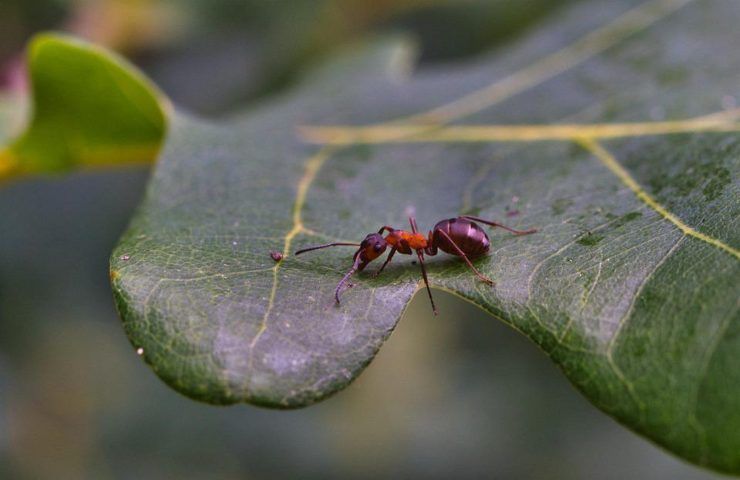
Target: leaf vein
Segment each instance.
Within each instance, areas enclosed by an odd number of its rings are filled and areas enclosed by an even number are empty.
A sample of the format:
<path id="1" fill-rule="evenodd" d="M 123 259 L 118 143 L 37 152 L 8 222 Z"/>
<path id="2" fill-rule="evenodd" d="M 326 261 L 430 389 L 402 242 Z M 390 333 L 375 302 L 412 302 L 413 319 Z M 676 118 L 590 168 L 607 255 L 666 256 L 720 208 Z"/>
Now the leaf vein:
<path id="1" fill-rule="evenodd" d="M 687 119 L 658 122 L 571 124 L 564 123 L 546 124 L 522 124 L 518 125 L 496 124 L 460 125 L 431 128 L 427 125 L 413 124 L 356 126 L 333 125 L 305 126 L 298 128 L 299 136 L 309 143 L 324 145 L 344 145 L 402 143 L 440 143 L 570 141 L 582 138 L 601 139 L 631 138 L 649 136 L 673 135 L 691 133 L 716 133 L 740 131 L 740 123 L 734 121 L 740 113 L 740 108 Z"/>
<path id="2" fill-rule="evenodd" d="M 284 236 L 284 244 L 282 253 L 284 258 L 289 255 L 292 241 L 296 236 L 305 230 L 303 225 L 302 214 L 308 191 L 318 172 L 331 155 L 335 152 L 337 148 L 324 147 L 306 161 L 303 174 L 298 183 L 296 197 L 292 211 L 292 229 Z M 266 330 L 269 316 L 274 306 L 278 283 L 278 273 L 283 262 L 281 260 L 272 268 L 273 272 L 272 284 L 265 312 L 255 335 L 249 345 L 249 369 L 252 370 L 255 346 Z"/>
<path id="3" fill-rule="evenodd" d="M 664 218 L 674 225 L 686 235 L 691 236 L 716 247 L 726 252 L 740 260 L 740 250 L 734 248 L 717 239 L 696 230 L 686 224 L 674 214 L 670 212 L 654 198 L 644 190 L 626 169 L 618 162 L 616 158 L 599 143 L 593 139 L 583 138 L 577 141 L 583 148 L 590 152 L 603 164 L 644 203 Z"/>

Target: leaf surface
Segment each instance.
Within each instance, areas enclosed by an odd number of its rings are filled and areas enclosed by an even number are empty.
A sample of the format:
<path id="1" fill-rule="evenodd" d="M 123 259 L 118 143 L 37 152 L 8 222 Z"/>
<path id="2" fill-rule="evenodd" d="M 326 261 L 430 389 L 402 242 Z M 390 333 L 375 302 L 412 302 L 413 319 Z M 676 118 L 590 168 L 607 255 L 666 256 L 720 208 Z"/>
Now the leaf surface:
<path id="1" fill-rule="evenodd" d="M 178 115 L 142 205 L 112 256 L 111 282 L 127 334 L 138 351 L 164 381 L 191 398 L 218 404 L 245 402 L 281 408 L 306 406 L 343 388 L 362 371 L 390 333 L 419 285 L 419 267 L 399 255 L 379 278 L 358 274 L 339 307 L 333 304 L 333 288 L 351 265 L 351 248 L 330 249 L 297 257 L 289 255 L 299 247 L 336 240 L 357 241 L 386 224 L 405 229 L 409 212 L 415 214 L 424 232 L 440 220 L 465 212 L 540 232 L 522 238 L 491 230 L 491 254 L 476 261 L 477 268 L 497 281 L 494 289 L 477 280 L 460 260 L 445 255 L 428 259 L 430 283 L 470 300 L 535 341 L 594 404 L 626 425 L 690 461 L 728 472 L 740 473 L 740 333 L 739 127 L 737 117 L 740 31 L 736 27 L 740 4 L 729 0 L 652 0 L 645 2 L 581 2 L 509 47 L 469 63 L 410 75 L 406 49 L 382 44 L 347 54 L 308 78 L 301 88 L 244 115 L 217 124 Z M 282 252 L 287 258 L 274 264 L 269 252 Z"/>
<path id="2" fill-rule="evenodd" d="M 44 34 L 36 37 L 28 49 L 28 62 L 33 102 L 29 124 L 20 136 L 0 151 L 0 179 L 24 175 L 63 172 L 78 168 L 95 168 L 136 163 L 149 163 L 157 156 L 166 128 L 161 95 L 154 86 L 127 62 L 108 52 L 86 43 L 57 34 Z M 11 114 L 11 110 L 19 107 L 6 101 L 0 109 L 0 121 Z"/>

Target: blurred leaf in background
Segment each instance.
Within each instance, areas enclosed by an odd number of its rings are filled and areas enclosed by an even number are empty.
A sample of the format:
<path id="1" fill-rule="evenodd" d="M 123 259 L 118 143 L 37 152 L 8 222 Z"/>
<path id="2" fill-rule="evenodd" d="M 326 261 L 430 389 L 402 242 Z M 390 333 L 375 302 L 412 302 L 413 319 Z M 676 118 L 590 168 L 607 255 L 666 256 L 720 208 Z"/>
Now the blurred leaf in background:
<path id="1" fill-rule="evenodd" d="M 29 48 L 29 65 L 33 103 L 29 124 L 22 135 L 5 148 L 0 148 L 0 179 L 32 174 L 64 172 L 76 168 L 96 168 L 135 163 L 149 164 L 156 158 L 165 130 L 165 119 L 162 105 L 163 99 L 154 86 L 123 61 L 94 47 L 63 37 L 47 35 L 37 37 Z"/>
<path id="2" fill-rule="evenodd" d="M 242 79 L 232 79 L 234 85 L 224 90 L 207 87 L 210 82 L 225 82 L 229 78 L 212 79 L 191 93 L 193 101 L 198 102 L 198 110 L 213 111 L 215 107 L 232 110 L 246 100 L 285 87 L 305 68 L 339 47 L 360 39 L 369 32 L 404 32 L 419 42 L 421 63 L 468 56 L 480 52 L 507 39 L 533 25 L 540 19 L 566 4 L 568 0 L 525 0 L 514 3 L 503 0 L 381 0 L 298 0 L 290 2 L 266 2 L 258 0 L 187 0 L 195 19 L 192 32 L 212 42 L 197 46 L 210 52 L 194 56 L 208 63 L 228 55 L 233 63 L 234 49 L 241 48 L 243 53 Z M 177 89 L 188 86 L 180 76 L 173 78 L 158 69 L 155 79 Z M 191 95 L 181 97 L 175 89 L 172 96 L 177 104 L 191 105 Z M 235 74 L 235 64 L 219 63 L 220 72 Z M 231 90 L 233 98 L 213 98 L 213 93 L 222 95 Z M 185 61 L 193 61 L 193 56 L 189 55 Z M 204 104 L 204 99 L 210 99 L 211 104 Z"/>
<path id="3" fill-rule="evenodd" d="M 24 104 L 19 95 L 7 93 L 0 93 L 0 145 L 6 144 L 13 136 L 17 135 L 21 128 L 21 123 L 24 117 Z"/>
<path id="4" fill-rule="evenodd" d="M 40 29 L 60 28 L 133 57 L 179 106 L 205 113 L 232 111 L 258 97 L 284 88 L 296 79 L 300 72 L 333 51 L 371 32 L 405 32 L 419 41 L 422 62 L 458 58 L 480 52 L 521 32 L 571 0 L 523 0 L 514 4 L 504 0 L 412 0 L 390 1 L 364 0 L 298 0 L 277 2 L 256 0 L 9 0 L 0 5 L 0 77 L 9 75 L 7 64 L 18 55 L 31 33 Z"/>

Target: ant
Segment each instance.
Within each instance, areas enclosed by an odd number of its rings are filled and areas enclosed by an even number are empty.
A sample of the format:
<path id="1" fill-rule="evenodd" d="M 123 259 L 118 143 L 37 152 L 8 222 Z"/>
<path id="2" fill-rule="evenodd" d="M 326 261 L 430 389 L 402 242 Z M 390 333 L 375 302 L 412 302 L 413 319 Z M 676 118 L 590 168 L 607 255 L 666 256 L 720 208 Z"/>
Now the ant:
<path id="1" fill-rule="evenodd" d="M 424 254 L 434 256 L 441 250 L 446 253 L 461 257 L 479 279 L 493 286 L 494 282 L 479 272 L 470 261 L 489 252 L 490 242 L 486 233 L 476 222 L 482 223 L 493 227 L 500 227 L 516 235 L 523 235 L 535 233 L 537 229 L 517 230 L 495 222 L 467 215 L 439 221 L 426 237 L 419 231 L 414 217 L 409 217 L 411 232 L 394 228 L 386 225 L 380 228 L 377 233 L 371 233 L 360 243 L 337 242 L 314 246 L 299 250 L 294 254 L 299 255 L 306 252 L 336 246 L 356 246 L 360 248 L 353 254 L 353 266 L 341 280 L 335 290 L 335 303 L 340 304 L 340 292 L 343 286 L 355 272 L 363 270 L 369 263 L 383 254 L 390 244 L 391 250 L 382 266 L 374 273 L 374 277 L 378 276 L 392 259 L 396 252 L 409 255 L 416 253 L 434 314 L 438 314 L 428 281 L 424 261 Z M 385 239 L 382 234 L 387 231 Z"/>

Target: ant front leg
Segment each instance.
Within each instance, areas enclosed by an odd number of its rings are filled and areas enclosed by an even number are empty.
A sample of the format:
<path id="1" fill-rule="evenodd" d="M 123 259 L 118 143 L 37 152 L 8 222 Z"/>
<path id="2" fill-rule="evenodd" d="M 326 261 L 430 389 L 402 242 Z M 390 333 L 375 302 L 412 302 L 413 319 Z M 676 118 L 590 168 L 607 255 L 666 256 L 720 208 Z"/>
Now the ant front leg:
<path id="1" fill-rule="evenodd" d="M 504 229 L 516 235 L 522 235 L 531 234 L 537 232 L 537 229 L 521 230 L 517 230 L 499 223 L 483 219 L 475 216 L 464 215 L 460 217 L 465 219 L 482 223 L 494 227 L 499 227 Z"/>
<path id="2" fill-rule="evenodd" d="M 380 268 L 373 274 L 373 278 L 374 278 L 380 275 L 380 274 L 386 266 L 392 259 L 397 250 L 395 247 L 392 247 L 386 259 Z"/>
<path id="3" fill-rule="evenodd" d="M 467 256 L 463 251 L 452 239 L 444 230 L 437 228 L 434 233 L 439 232 L 453 247 L 458 254 L 474 272 L 478 278 L 487 283 L 493 286 L 495 283 L 494 281 L 480 273 L 475 267 Z M 432 242 L 436 251 L 437 246 Z"/>

